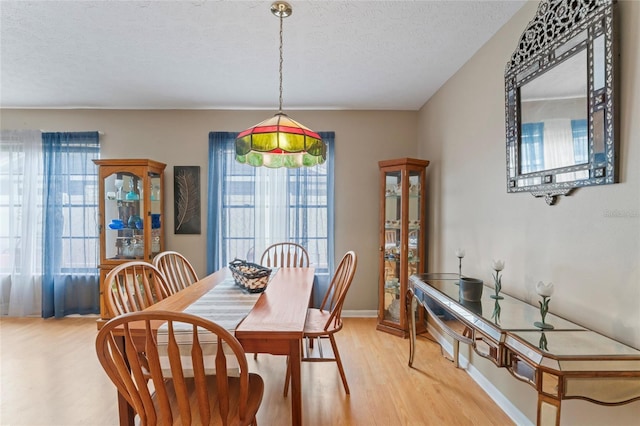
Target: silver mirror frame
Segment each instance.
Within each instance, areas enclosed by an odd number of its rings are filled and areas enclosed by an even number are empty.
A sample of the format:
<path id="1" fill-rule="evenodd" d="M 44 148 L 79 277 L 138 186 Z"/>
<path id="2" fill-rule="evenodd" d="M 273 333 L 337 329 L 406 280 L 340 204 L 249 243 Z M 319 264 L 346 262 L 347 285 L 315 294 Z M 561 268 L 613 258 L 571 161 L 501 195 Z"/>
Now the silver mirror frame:
<path id="1" fill-rule="evenodd" d="M 505 69 L 505 105 L 507 192 L 529 192 L 536 197 L 542 197 L 552 206 L 560 195 L 569 195 L 574 189 L 587 186 L 618 183 L 618 153 L 617 74 L 618 47 L 615 11 L 616 0 L 543 0 L 539 5 L 534 19 L 530 22 L 520 38 L 518 45 Z M 589 158 L 588 163 L 522 174 L 519 159 L 521 132 L 520 87 L 549 70 L 582 49 L 587 49 L 587 83 Z M 594 40 L 604 35 L 604 86 L 600 89 L 594 89 Z M 594 121 L 604 118 L 601 124 L 603 133 L 604 158 L 594 156 Z M 588 178 L 563 182 L 556 178 L 575 172 L 588 174 Z M 574 39 L 586 32 L 586 38 L 576 44 Z"/>

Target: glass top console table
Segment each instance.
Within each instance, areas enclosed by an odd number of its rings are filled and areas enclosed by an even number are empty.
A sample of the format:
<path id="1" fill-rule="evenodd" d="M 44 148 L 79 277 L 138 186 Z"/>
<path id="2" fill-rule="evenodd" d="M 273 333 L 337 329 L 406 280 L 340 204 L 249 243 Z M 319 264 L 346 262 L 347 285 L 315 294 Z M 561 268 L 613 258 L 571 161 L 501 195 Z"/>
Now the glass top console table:
<path id="1" fill-rule="evenodd" d="M 469 344 L 477 355 L 490 359 L 497 367 L 504 367 L 516 378 L 529 384 L 538 392 L 537 425 L 560 425 L 561 400 L 577 398 L 604 405 L 620 405 L 640 399 L 640 351 L 550 313 L 546 316 L 546 321 L 554 326 L 553 330 L 541 330 L 533 324 L 540 319 L 539 309 L 525 302 L 504 294 L 504 300 L 495 300 L 490 297 L 494 290 L 485 286 L 480 302 L 466 302 L 459 297 L 458 274 L 451 273 L 419 274 L 410 276 L 407 295 L 410 341 L 409 367 L 413 366 L 416 333 L 415 314 L 418 304 L 425 308 L 427 315 L 442 331 L 453 339 L 453 361 L 457 367 L 459 342 Z"/>

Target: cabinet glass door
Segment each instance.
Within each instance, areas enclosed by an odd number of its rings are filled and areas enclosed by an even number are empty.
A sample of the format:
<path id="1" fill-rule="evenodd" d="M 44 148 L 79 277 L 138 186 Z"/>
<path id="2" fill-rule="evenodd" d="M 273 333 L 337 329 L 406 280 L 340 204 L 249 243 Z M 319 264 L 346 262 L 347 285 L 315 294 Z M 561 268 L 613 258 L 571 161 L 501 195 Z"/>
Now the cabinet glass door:
<path id="1" fill-rule="evenodd" d="M 105 194 L 104 228 L 105 232 L 105 259 L 144 259 L 144 178 L 131 173 L 124 172 L 112 174 L 106 177 L 104 182 Z"/>
<path id="2" fill-rule="evenodd" d="M 422 224 L 420 224 L 422 200 L 421 201 L 420 175 L 420 171 L 409 171 L 409 189 L 408 218 L 408 271 L 407 280 L 408 277 L 421 271 L 420 266 L 420 248 L 422 245 L 422 241 L 420 241 L 421 229 Z"/>
<path id="3" fill-rule="evenodd" d="M 161 195 L 162 193 L 161 188 L 161 176 L 154 173 L 149 173 L 150 187 L 151 237 L 151 251 L 152 257 L 161 252 L 162 248 L 162 230 L 164 218 L 161 217 L 161 202 L 162 204 Z"/>
<path id="4" fill-rule="evenodd" d="M 384 271 L 384 317 L 385 321 L 400 322 L 400 287 L 401 271 L 400 267 L 402 226 L 402 174 L 400 171 L 386 172 L 385 179 L 386 184 L 385 191 L 385 210 L 384 214 L 385 220 Z"/>
<path id="5" fill-rule="evenodd" d="M 385 179 L 385 213 L 384 278 L 385 282 L 384 299 L 384 320 L 400 324 L 403 313 L 401 285 L 409 276 L 420 272 L 421 238 L 421 210 L 420 171 L 410 171 L 406 174 L 400 171 L 386 172 Z M 403 208 L 407 208 L 407 214 L 403 216 Z M 408 180 L 403 183 L 403 177 Z"/>

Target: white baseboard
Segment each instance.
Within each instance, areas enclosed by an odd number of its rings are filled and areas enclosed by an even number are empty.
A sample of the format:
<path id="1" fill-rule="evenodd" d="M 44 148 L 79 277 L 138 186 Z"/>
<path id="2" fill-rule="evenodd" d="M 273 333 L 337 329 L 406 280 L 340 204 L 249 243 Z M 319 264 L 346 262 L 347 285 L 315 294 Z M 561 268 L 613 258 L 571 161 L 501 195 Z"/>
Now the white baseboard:
<path id="1" fill-rule="evenodd" d="M 470 376 L 509 417 L 513 420 L 515 424 L 522 426 L 533 426 L 533 423 L 514 405 L 477 369 L 471 364 L 465 356 L 459 354 L 459 366 L 467 371 Z M 437 341 L 446 352 L 452 357 L 453 355 L 453 345 L 434 327 L 428 323 L 428 331 Z"/>
<path id="2" fill-rule="evenodd" d="M 361 318 L 377 318 L 377 310 L 343 310 L 342 313 L 342 317 Z"/>

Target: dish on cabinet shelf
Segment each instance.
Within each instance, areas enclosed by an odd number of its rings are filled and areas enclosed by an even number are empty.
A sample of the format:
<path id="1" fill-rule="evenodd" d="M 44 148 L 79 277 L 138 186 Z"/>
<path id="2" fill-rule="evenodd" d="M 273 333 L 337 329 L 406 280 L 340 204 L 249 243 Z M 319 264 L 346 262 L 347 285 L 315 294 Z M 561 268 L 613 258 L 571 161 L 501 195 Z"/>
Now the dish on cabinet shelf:
<path id="1" fill-rule="evenodd" d="M 124 228 L 124 224 L 122 220 L 118 219 L 113 219 L 108 225 L 109 228 L 115 230 L 119 230 Z"/>
<path id="2" fill-rule="evenodd" d="M 392 186 L 387 186 L 385 194 L 387 195 L 385 196 L 396 196 L 401 194 L 401 187 L 398 185 L 390 185 Z"/>

